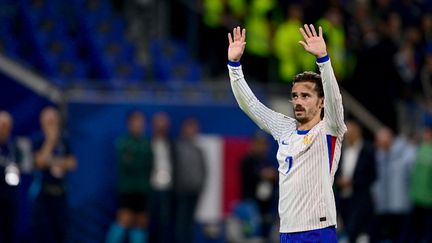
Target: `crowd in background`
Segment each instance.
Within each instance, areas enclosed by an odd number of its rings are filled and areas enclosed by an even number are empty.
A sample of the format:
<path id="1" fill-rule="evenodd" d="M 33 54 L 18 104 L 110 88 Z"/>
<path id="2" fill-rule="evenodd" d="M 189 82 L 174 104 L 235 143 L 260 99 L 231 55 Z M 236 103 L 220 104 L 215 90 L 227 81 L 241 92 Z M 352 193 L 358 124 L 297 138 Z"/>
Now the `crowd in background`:
<path id="1" fill-rule="evenodd" d="M 339 238 L 351 242 L 358 240 L 405 242 L 432 242 L 432 122 L 422 114 L 432 112 L 432 25 L 431 4 L 426 1 L 401 0 L 317 1 L 235 0 L 203 0 L 201 10 L 192 9 L 186 1 L 171 1 L 172 37 L 188 40 L 190 54 L 202 59 L 209 77 L 226 76 L 226 34 L 232 26 L 241 25 L 247 29 L 247 52 L 242 62 L 248 80 L 272 83 L 280 81 L 289 82 L 297 72 L 314 68 L 314 58 L 305 54 L 297 43 L 301 38 L 298 30 L 303 23 L 316 23 L 323 26 L 335 71 L 341 86 L 348 90 L 387 126 L 368 137 L 355 119 L 347 119 L 348 132 L 344 141 L 341 160 L 334 184 L 339 220 Z M 157 113 L 151 118 L 139 111 L 131 111 L 126 120 L 127 132 L 115 142 L 118 166 L 118 210 L 106 237 L 107 242 L 145 242 L 190 242 L 193 236 L 194 213 L 208 173 L 201 150 L 194 141 L 199 132 L 199 120 L 185 119 L 178 138 L 171 138 L 169 113 Z M 67 232 L 67 188 L 64 177 L 79 165 L 63 131 L 61 117 L 57 109 L 50 107 L 40 111 L 41 133 L 34 139 L 31 153 L 33 158 L 34 182 L 30 191 L 32 203 L 32 230 L 35 242 L 63 242 Z M 272 240 L 277 231 L 277 172 L 273 154 L 269 153 L 268 137 L 258 133 L 251 140 L 250 150 L 238 169 L 241 175 L 242 197 L 226 221 L 227 239 L 232 242 Z M 0 232 L 1 242 L 11 242 L 17 211 L 16 193 L 22 167 L 22 154 L 11 134 L 14 119 L 3 110 L 0 114 L 0 166 L 4 176 L 0 183 Z M 396 115 L 397 104 L 402 100 L 400 120 Z M 145 126 L 151 120 L 151 134 L 144 134 Z"/>
<path id="2" fill-rule="evenodd" d="M 411 119 L 413 113 L 426 110 L 430 112 L 431 108 L 432 42 L 432 6 L 430 1 L 400 0 L 313 1 L 305 0 L 294 1 L 258 0 L 204 0 L 199 11 L 188 7 L 195 1 L 175 1 L 171 3 L 173 9 L 179 9 L 183 11 L 173 11 L 171 18 L 171 37 L 188 41 L 190 52 L 195 54 L 205 65 L 206 74 L 211 79 L 226 77 L 226 50 L 227 44 L 226 35 L 233 26 L 241 26 L 247 29 L 246 53 L 242 59 L 242 64 L 247 80 L 269 84 L 290 83 L 295 75 L 303 70 L 315 70 L 313 57 L 303 51 L 298 43 L 301 38 L 299 28 L 307 22 L 323 26 L 328 49 L 336 75 L 342 88 L 347 90 L 370 111 L 385 124 L 393 129 L 413 130 L 412 126 L 418 125 L 419 118 Z M 398 121 L 397 113 L 400 110 L 405 110 L 403 124 Z"/>
<path id="3" fill-rule="evenodd" d="M 334 185 L 339 220 L 338 231 L 341 241 L 355 242 L 363 240 L 367 242 L 432 242 L 432 124 L 428 123 L 422 129 L 422 139 L 417 141 L 402 134 L 396 134 L 387 127 L 381 128 L 374 136 L 374 142 L 364 138 L 361 125 L 353 118 L 347 120 L 348 129 L 342 149 L 342 155 Z M 193 242 L 196 221 L 195 216 L 198 201 L 206 182 L 206 174 L 210 173 L 206 167 L 205 157 L 196 139 L 199 134 L 199 122 L 193 118 L 184 119 L 178 138 L 174 139 L 170 136 L 170 116 L 161 111 L 151 117 L 151 136 L 144 133 L 148 118 L 141 111 L 135 110 L 126 115 L 126 132 L 115 141 L 118 181 L 116 201 L 118 209 L 114 220 L 106 235 L 106 242 L 169 242 Z M 65 176 L 78 165 L 62 128 L 61 116 L 57 108 L 47 107 L 40 112 L 41 133 L 34 138 L 32 150 L 34 172 L 32 188 L 29 192 L 32 200 L 31 227 L 34 242 L 65 242 L 68 225 L 67 186 Z M 226 237 L 229 242 L 274 242 L 278 234 L 277 202 L 278 194 L 278 174 L 274 156 L 270 151 L 271 144 L 268 136 L 258 132 L 251 139 L 248 153 L 242 159 L 238 168 L 230 168 L 239 171 L 241 186 L 241 198 L 232 208 L 230 215 L 225 219 Z M 22 156 L 21 149 L 10 135 L 13 124 L 12 116 L 5 111 L 0 111 L 0 165 L 5 177 L 0 183 L 1 197 L 1 242 L 12 242 L 17 212 L 16 194 L 19 184 Z"/>

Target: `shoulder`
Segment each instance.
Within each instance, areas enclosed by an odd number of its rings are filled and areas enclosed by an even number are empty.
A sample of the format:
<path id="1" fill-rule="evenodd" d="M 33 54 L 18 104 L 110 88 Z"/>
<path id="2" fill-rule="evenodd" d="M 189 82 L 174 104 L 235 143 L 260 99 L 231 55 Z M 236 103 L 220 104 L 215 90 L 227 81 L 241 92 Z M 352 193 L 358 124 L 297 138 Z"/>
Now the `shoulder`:
<path id="1" fill-rule="evenodd" d="M 126 135 L 122 135 L 118 137 L 115 141 L 116 148 L 117 146 L 118 148 L 124 146 L 124 144 L 128 142 L 128 136 Z"/>

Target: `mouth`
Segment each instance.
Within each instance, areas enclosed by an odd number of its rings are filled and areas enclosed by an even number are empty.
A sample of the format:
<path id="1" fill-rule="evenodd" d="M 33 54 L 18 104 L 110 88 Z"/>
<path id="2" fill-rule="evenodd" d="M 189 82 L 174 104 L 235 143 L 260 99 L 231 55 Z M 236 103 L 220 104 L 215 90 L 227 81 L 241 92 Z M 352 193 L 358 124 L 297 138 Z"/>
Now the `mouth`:
<path id="1" fill-rule="evenodd" d="M 296 109 L 295 107 L 295 112 L 303 112 L 306 110 L 304 108 L 298 107 Z"/>

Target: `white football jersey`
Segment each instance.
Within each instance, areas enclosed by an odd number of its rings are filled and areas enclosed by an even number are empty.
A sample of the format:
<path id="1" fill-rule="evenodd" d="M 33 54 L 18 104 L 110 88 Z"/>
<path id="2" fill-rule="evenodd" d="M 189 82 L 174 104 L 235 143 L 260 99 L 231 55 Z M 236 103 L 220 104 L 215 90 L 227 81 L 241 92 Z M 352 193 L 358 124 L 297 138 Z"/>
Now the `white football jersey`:
<path id="1" fill-rule="evenodd" d="M 336 226 L 336 210 L 334 196 L 332 188 L 335 173 L 337 169 L 340 156 L 343 136 L 346 131 L 341 94 L 329 59 L 321 63 L 317 62 L 320 70 L 325 95 L 324 102 L 324 118 L 310 130 L 306 131 L 297 130 L 297 124 L 296 120 L 274 111 L 262 104 L 253 93 L 245 81 L 241 67 L 228 65 L 232 89 L 239 106 L 260 128 L 270 133 L 278 143 L 277 159 L 279 164 L 279 201 L 280 233 L 298 232 L 323 228 L 330 226 Z"/>

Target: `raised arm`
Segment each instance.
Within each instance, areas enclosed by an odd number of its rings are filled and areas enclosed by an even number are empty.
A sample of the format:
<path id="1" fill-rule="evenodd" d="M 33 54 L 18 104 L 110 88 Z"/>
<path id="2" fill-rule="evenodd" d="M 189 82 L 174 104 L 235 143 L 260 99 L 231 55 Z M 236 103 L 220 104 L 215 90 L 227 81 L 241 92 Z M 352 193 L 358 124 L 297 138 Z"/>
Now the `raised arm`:
<path id="1" fill-rule="evenodd" d="M 322 28 L 320 25 L 317 33 L 313 25 L 306 25 L 305 23 L 304 28 L 300 28 L 300 31 L 305 41 L 298 41 L 303 46 L 305 50 L 317 57 L 317 64 L 319 67 L 324 89 L 324 119 L 326 120 L 326 124 L 332 135 L 341 136 L 346 132 L 346 126 L 344 122 L 344 114 L 342 100 L 338 84 L 333 71 L 330 60 L 327 54 L 326 44 L 323 38 Z"/>
<path id="2" fill-rule="evenodd" d="M 240 62 L 241 57 L 243 54 L 245 47 L 246 29 L 241 30 L 239 27 L 233 29 L 233 33 L 228 34 L 229 43 L 228 54 L 228 66 L 232 89 L 235 97 L 241 109 L 262 129 L 271 134 L 277 140 L 279 140 L 280 136 L 286 129 L 295 128 L 296 124 L 294 119 L 285 116 L 270 109 L 264 105 L 258 100 L 249 87 L 244 78 Z"/>

